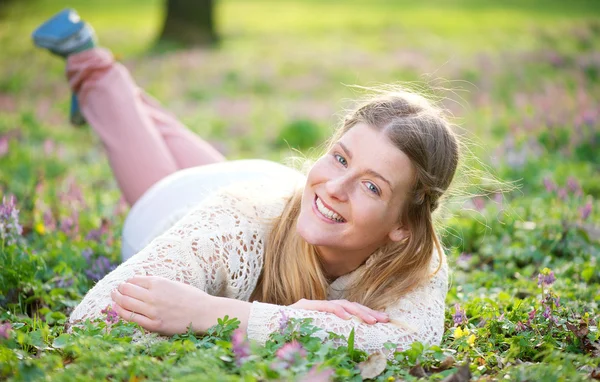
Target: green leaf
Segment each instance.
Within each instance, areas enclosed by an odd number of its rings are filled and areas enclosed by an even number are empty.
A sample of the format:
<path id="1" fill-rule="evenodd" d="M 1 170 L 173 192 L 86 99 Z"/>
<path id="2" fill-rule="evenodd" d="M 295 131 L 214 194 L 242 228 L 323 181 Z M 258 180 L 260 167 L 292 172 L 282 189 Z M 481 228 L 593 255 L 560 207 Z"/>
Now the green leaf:
<path id="1" fill-rule="evenodd" d="M 66 333 L 63 333 L 54 339 L 53 344 L 52 342 L 52 347 L 59 349 L 63 348 L 68 344 L 71 339 L 71 335 Z"/>
<path id="2" fill-rule="evenodd" d="M 351 359 L 355 358 L 354 357 L 354 347 L 355 333 L 355 329 L 353 328 L 350 333 L 348 339 L 348 353 Z"/>

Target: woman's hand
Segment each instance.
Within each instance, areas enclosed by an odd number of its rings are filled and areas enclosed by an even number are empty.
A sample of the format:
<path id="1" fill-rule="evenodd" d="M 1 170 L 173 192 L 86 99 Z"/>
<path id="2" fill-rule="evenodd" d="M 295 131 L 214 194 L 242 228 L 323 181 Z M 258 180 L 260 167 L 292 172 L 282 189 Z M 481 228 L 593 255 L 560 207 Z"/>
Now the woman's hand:
<path id="1" fill-rule="evenodd" d="M 301 309 L 332 313 L 343 319 L 349 319 L 353 316 L 357 317 L 367 324 L 374 324 L 378 322 L 386 323 L 389 322 L 389 317 L 386 313 L 374 310 L 358 303 L 345 300 L 310 300 L 302 299 L 291 305 L 289 307 Z"/>
<path id="2" fill-rule="evenodd" d="M 113 307 L 117 314 L 125 320 L 137 323 L 145 329 L 165 335 L 170 335 L 187 332 L 190 325 L 195 332 L 205 332 L 208 328 L 216 323 L 216 317 L 212 323 L 214 314 L 207 314 L 212 304 L 212 296 L 197 288 L 180 282 L 172 281 L 162 277 L 146 276 L 136 276 L 123 283 L 110 294 L 115 303 Z"/>

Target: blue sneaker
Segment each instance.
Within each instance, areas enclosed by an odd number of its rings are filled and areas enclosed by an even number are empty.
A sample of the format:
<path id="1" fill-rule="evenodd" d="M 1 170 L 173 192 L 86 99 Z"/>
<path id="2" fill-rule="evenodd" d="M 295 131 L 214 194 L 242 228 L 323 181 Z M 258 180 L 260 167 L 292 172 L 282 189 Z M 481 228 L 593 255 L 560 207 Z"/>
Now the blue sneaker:
<path id="1" fill-rule="evenodd" d="M 60 56 L 65 57 L 70 54 L 78 52 L 94 47 L 96 43 L 94 30 L 90 25 L 81 20 L 76 11 L 72 9 L 64 9 L 42 24 L 33 32 L 32 37 L 35 45 L 39 47 L 48 49 L 51 52 Z"/>
<path id="2" fill-rule="evenodd" d="M 76 11 L 72 9 L 64 9 L 42 24 L 33 32 L 32 37 L 34 44 L 39 47 L 47 49 L 51 52 L 62 57 L 66 57 L 71 54 L 83 51 L 92 48 L 96 45 L 96 38 L 93 28 L 88 24 L 81 20 Z M 73 125 L 79 126 L 85 124 L 85 119 L 80 111 L 77 98 L 74 93 L 71 98 L 70 121 Z"/>

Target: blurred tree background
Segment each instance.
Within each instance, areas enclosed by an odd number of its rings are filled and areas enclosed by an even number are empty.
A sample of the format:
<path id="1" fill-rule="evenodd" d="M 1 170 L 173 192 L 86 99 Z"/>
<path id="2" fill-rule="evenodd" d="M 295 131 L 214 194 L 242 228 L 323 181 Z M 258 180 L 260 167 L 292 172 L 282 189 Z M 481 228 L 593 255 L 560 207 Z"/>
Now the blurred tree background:
<path id="1" fill-rule="evenodd" d="M 166 14 L 160 38 L 163 43 L 178 43 L 184 46 L 209 46 L 215 43 L 218 38 L 215 30 L 214 19 L 214 0 L 166 0 Z"/>

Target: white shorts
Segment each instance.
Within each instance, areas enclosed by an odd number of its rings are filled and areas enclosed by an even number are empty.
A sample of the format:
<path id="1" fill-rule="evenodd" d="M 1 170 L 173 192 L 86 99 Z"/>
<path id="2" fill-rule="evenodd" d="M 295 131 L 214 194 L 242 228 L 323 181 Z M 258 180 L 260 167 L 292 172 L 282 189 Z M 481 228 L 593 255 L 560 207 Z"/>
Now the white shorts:
<path id="1" fill-rule="evenodd" d="M 275 162 L 264 160 L 234 160 L 196 167 L 178 171 L 161 180 L 149 188 L 132 207 L 124 223 L 122 238 L 122 261 L 126 260 L 141 250 L 155 238 L 170 228 L 192 208 L 204 199 L 221 188 L 236 182 L 263 178 L 270 179 L 292 178 L 297 179 L 302 175 L 296 170 Z"/>

